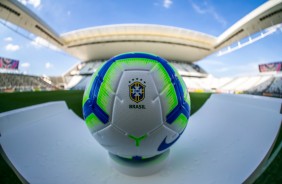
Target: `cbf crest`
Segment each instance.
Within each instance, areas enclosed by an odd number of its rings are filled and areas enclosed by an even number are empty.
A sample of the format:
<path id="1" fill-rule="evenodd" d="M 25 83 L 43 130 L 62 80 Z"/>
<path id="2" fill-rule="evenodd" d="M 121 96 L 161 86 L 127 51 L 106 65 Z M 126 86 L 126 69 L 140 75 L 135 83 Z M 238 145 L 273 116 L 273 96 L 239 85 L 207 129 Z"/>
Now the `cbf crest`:
<path id="1" fill-rule="evenodd" d="M 143 99 L 144 101 L 145 95 L 145 87 L 147 87 L 143 84 L 144 83 L 146 83 L 144 80 L 142 83 L 142 79 L 141 79 L 135 78 L 137 79 L 131 79 L 133 80 L 129 82 L 131 83 L 129 86 L 129 95 L 131 100 L 137 103 L 142 101 Z"/>

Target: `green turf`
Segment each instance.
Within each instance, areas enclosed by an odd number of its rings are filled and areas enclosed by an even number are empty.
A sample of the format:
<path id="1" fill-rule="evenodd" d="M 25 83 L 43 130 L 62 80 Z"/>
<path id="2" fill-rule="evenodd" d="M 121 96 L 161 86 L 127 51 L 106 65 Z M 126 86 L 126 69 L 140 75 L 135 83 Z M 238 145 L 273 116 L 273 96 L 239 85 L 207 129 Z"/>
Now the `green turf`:
<path id="1" fill-rule="evenodd" d="M 82 118 L 82 103 L 83 91 L 53 91 L 51 92 L 33 92 L 11 93 L 0 93 L 0 112 L 3 112 L 36 104 L 44 103 L 46 102 L 63 100 L 67 102 L 68 107 L 74 111 L 78 115 Z M 257 184 L 282 183 L 281 173 L 282 169 L 282 161 L 281 150 L 280 153 L 274 161 L 266 171 L 255 183 Z M 12 170 L 3 159 L 4 158 L 0 157 L 0 184 L 6 184 L 21 183 L 14 172 Z M 209 98 L 211 94 L 207 93 L 190 93 L 192 110 L 191 108 L 191 114 L 195 113 L 205 102 Z M 278 141 L 276 142 L 281 142 L 281 132 L 280 132 Z"/>
<path id="2" fill-rule="evenodd" d="M 62 101 L 60 100 L 66 101 L 67 104 L 69 108 L 73 110 L 76 114 L 82 117 L 82 103 L 83 91 L 52 91 L 48 92 L 29 92 L 7 93 L 0 93 L 0 112 L 3 112 L 15 109 L 29 106 L 42 103 L 53 101 Z M 190 93 L 191 101 L 192 105 L 191 114 L 192 114 L 198 110 L 210 96 L 212 94 L 208 93 Z"/>
<path id="3" fill-rule="evenodd" d="M 190 93 L 189 96 L 190 94 L 191 104 L 191 114 L 195 113 L 206 101 L 209 97 L 210 97 L 211 93 Z"/>
<path id="4" fill-rule="evenodd" d="M 62 101 L 60 100 L 66 101 L 67 104 L 69 108 L 73 110 L 76 114 L 82 117 L 82 101 L 83 91 L 50 91 L 48 92 L 29 92 L 7 93 L 0 93 L 0 112 L 3 112 L 23 107 L 30 106 L 35 104 L 39 104 L 52 101 Z"/>

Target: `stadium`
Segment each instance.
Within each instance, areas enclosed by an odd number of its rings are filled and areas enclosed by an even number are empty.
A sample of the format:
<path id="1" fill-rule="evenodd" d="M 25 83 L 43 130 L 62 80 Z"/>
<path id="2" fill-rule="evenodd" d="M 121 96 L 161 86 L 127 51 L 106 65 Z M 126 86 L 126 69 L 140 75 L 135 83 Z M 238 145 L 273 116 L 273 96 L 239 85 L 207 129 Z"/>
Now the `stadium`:
<path id="1" fill-rule="evenodd" d="M 137 51 L 156 54 L 168 60 L 179 72 L 188 88 L 193 105 L 191 111 L 192 115 L 202 107 L 212 94 L 247 94 L 277 98 L 282 98 L 282 61 L 271 61 L 257 66 L 260 73 L 256 75 L 248 75 L 233 77 L 215 77 L 208 72 L 196 62 L 216 53 L 225 54 L 241 48 L 259 40 L 281 29 L 282 17 L 282 0 L 270 0 L 250 12 L 217 37 L 202 32 L 171 26 L 152 24 L 121 24 L 91 27 L 67 32 L 60 35 L 53 30 L 48 24 L 32 11 L 22 4 L 15 0 L 5 0 L 0 2 L 0 18 L 3 25 L 21 35 L 21 29 L 42 38 L 52 45 L 80 61 L 59 76 L 40 76 L 29 74 L 24 74 L 18 70 L 20 61 L 0 56 L 0 113 L 28 106 L 51 101 L 65 100 L 67 104 L 78 116 L 82 117 L 81 103 L 83 91 L 91 79 L 92 74 L 97 70 L 100 65 L 114 56 L 121 53 Z M 278 183 L 282 181 L 281 174 L 281 129 L 269 158 L 268 166 L 263 173 L 255 177 L 254 183 Z M 14 183 L 27 182 L 11 164 L 7 164 L 7 158 L 3 155 L 0 165 L 0 178 L 4 178 L 3 183 Z M 1 146 L 1 153 L 4 151 Z"/>

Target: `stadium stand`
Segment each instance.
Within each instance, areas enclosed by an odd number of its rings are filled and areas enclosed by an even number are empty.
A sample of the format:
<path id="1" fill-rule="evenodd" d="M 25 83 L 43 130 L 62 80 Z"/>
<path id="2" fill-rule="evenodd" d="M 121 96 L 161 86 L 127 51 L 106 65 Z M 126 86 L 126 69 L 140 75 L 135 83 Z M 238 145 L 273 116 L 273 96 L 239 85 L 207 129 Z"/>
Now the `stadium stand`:
<path id="1" fill-rule="evenodd" d="M 86 76 L 82 77 L 80 81 L 76 85 L 71 88 L 71 89 L 76 90 L 84 90 L 87 85 L 89 82 L 91 78 L 91 76 Z"/>
<path id="2" fill-rule="evenodd" d="M 82 90 L 84 90 L 86 85 L 88 84 L 88 80 L 89 81 L 91 76 L 104 61 L 105 60 L 94 60 L 96 61 L 91 61 L 79 63 L 75 65 L 63 75 L 63 79 L 65 83 L 65 89 Z"/>
<path id="3" fill-rule="evenodd" d="M 170 62 L 183 78 L 190 92 L 205 92 L 228 93 L 243 93 L 259 95 L 263 95 L 281 97 L 282 89 L 282 80 L 278 73 L 261 73 L 257 75 L 249 76 L 228 77 L 224 77 L 220 78 L 214 77 L 197 65 L 192 63 L 175 61 L 170 61 Z M 65 89 L 80 90 L 84 90 L 90 80 L 91 76 L 104 61 L 105 60 L 95 60 L 91 61 L 80 63 L 76 65 L 63 75 L 65 83 Z"/>
<path id="4" fill-rule="evenodd" d="M 54 85 L 48 78 L 44 77 L 34 76 L 30 75 L 26 75 L 18 73 L 0 73 L 0 92 L 6 92 L 25 91 L 42 91 L 60 89 Z"/>
<path id="5" fill-rule="evenodd" d="M 237 77 L 235 78 L 226 84 L 222 86 L 220 86 L 220 89 L 222 92 L 233 93 L 238 90 L 236 90 L 236 89 L 247 81 L 249 77 Z"/>
<path id="6" fill-rule="evenodd" d="M 273 96 L 282 97 L 282 77 L 276 77 L 273 81 L 271 85 L 265 90 L 265 93 L 270 94 Z"/>
<path id="7" fill-rule="evenodd" d="M 73 76 L 69 81 L 69 82 L 66 86 L 67 89 L 71 89 L 79 83 L 84 77 L 85 76 L 78 75 L 77 76 Z"/>
<path id="8" fill-rule="evenodd" d="M 90 75 L 88 74 L 92 75 L 92 73 L 96 71 L 97 68 L 101 65 L 102 61 L 96 61 L 94 62 L 90 62 L 84 63 L 84 65 L 80 71 L 79 74 L 84 75 L 88 75 L 86 74 Z"/>
<path id="9" fill-rule="evenodd" d="M 188 88 L 188 92 L 205 92 L 228 93 L 242 93 L 267 96 L 282 97 L 282 74 L 278 73 L 262 73 L 252 76 L 228 77 L 218 78 L 214 77 L 203 70 L 202 68 L 195 64 L 172 61 L 171 63 L 183 78 Z M 91 78 L 91 76 L 104 61 L 105 60 L 95 60 L 93 61 L 85 62 L 77 64 L 64 74 L 61 76 L 54 77 L 25 75 L 21 74 L 17 69 L 12 71 L 6 70 L 0 72 L 0 92 L 29 91 L 56 90 L 61 89 L 84 90 Z"/>
<path id="10" fill-rule="evenodd" d="M 171 61 L 171 64 L 177 69 L 180 74 L 180 75 L 185 76 L 203 77 L 206 77 L 208 74 L 201 68 L 197 65 L 190 63 L 185 62 L 185 63 L 175 61 Z"/>
<path id="11" fill-rule="evenodd" d="M 262 76 L 259 80 L 259 81 L 256 85 L 252 86 L 248 89 L 243 92 L 245 93 L 257 95 L 263 95 L 263 92 L 266 91 L 266 90 L 272 83 L 274 79 L 274 77 L 270 76 Z"/>
<path id="12" fill-rule="evenodd" d="M 65 84 L 66 86 L 65 82 L 64 77 L 60 76 L 46 76 L 44 77 L 47 81 L 48 79 L 48 83 L 52 83 L 51 84 L 56 86 L 57 88 L 61 89 L 65 89 Z"/>
<path id="13" fill-rule="evenodd" d="M 211 81 L 212 81 L 216 80 L 211 77 L 207 78 L 185 77 L 184 75 L 183 79 L 186 84 L 186 87 L 187 85 L 189 91 L 192 92 L 192 91 L 195 92 L 208 92 L 212 91 L 213 88 L 210 82 Z"/>
<path id="14" fill-rule="evenodd" d="M 64 74 L 64 79 L 66 83 L 66 89 L 83 90 L 90 80 L 91 76 L 97 69 L 105 60 L 93 60 L 95 61 L 90 61 L 77 64 Z M 201 83 L 203 83 L 203 80 L 198 79 L 201 78 L 205 78 L 208 76 L 207 72 L 197 65 L 196 64 L 173 61 L 171 63 L 178 72 L 184 77 L 192 77 L 194 78 L 188 80 L 191 84 L 191 90 L 202 90 L 209 91 L 210 88 Z M 209 83 L 204 83 L 207 84 Z"/>
<path id="15" fill-rule="evenodd" d="M 247 76 L 243 76 L 232 78 L 217 78 L 210 76 L 203 78 L 187 77 L 183 77 L 184 81 L 186 84 L 190 92 L 206 92 L 229 93 L 244 93 L 258 95 L 273 96 L 278 97 L 282 97 L 282 77 L 277 74 L 259 74 L 261 75 Z"/>

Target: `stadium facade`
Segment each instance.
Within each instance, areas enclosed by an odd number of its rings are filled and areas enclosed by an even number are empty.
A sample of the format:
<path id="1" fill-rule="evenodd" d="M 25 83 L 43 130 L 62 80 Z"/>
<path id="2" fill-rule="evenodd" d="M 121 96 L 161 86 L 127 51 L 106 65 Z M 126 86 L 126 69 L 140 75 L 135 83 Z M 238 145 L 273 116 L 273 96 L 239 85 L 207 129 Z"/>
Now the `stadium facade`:
<path id="1" fill-rule="evenodd" d="M 271 84 L 275 81 L 281 79 L 281 76 L 265 74 L 261 76 L 252 76 L 247 78 L 242 86 L 243 79 L 231 78 L 218 79 L 207 74 L 204 70 L 194 63 L 216 52 L 221 51 L 226 52 L 244 46 L 238 41 L 260 31 L 261 35 L 270 33 L 264 30 L 270 31 L 274 29 L 273 26 L 281 24 L 282 20 L 282 0 L 274 0 L 268 1 L 251 12 L 237 22 L 217 37 L 196 31 L 181 28 L 159 25 L 135 24 L 129 24 L 111 25 L 87 28 L 73 31 L 59 35 L 41 19 L 35 14 L 16 0 L 4 0 L 0 2 L 0 18 L 5 22 L 11 23 L 22 29 L 26 30 L 35 35 L 40 37 L 81 61 L 81 62 L 64 73 L 62 79 L 58 78 L 52 78 L 50 82 L 60 81 L 56 87 L 64 86 L 66 88 L 83 89 L 88 82 L 91 75 L 102 62 L 120 53 L 137 51 L 154 53 L 170 61 L 179 70 L 181 75 L 190 79 L 185 79 L 190 91 L 205 90 L 203 91 L 219 90 L 226 92 L 247 91 L 256 86 L 259 86 L 270 80 Z M 271 85 L 267 83 L 264 91 L 270 87 Z M 232 48 L 229 46 L 237 43 L 237 47 Z M 272 29 L 266 29 L 271 27 Z"/>

